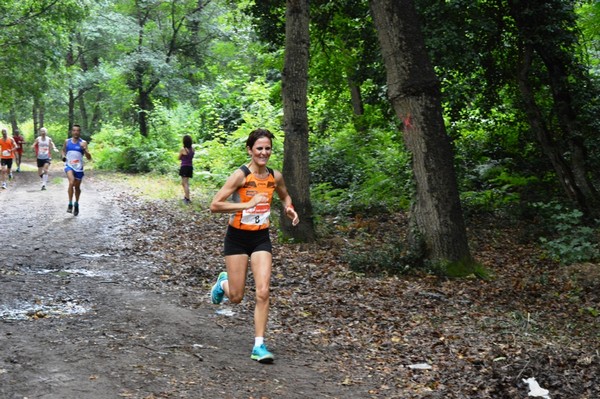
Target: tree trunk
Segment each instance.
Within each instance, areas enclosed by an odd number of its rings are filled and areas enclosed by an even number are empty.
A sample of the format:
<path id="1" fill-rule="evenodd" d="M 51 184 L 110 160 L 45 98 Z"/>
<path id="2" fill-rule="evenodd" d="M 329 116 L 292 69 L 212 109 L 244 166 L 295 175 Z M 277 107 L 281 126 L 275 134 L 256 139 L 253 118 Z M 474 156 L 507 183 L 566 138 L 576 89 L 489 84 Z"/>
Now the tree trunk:
<path id="1" fill-rule="evenodd" d="M 38 118 L 40 126 L 40 128 L 45 126 L 45 105 L 43 101 L 42 100 L 39 104 L 38 113 Z"/>
<path id="2" fill-rule="evenodd" d="M 140 134 L 144 137 L 147 137 L 149 132 L 147 121 L 148 111 L 149 113 L 150 101 L 149 94 L 141 88 L 138 91 L 138 102 L 139 108 L 137 111 L 137 117 L 140 130 Z"/>
<path id="3" fill-rule="evenodd" d="M 472 261 L 469 249 L 457 185 L 450 139 L 446 133 L 442 114 L 440 86 L 427 54 L 418 16 L 412 0 L 370 0 L 370 6 L 381 46 L 387 74 L 388 95 L 396 114 L 404 123 L 403 136 L 407 148 L 411 153 L 416 192 L 416 197 L 411 214 L 411 241 L 419 243 L 425 259 L 436 262 Z"/>
<path id="4" fill-rule="evenodd" d="M 521 68 L 518 75 L 519 88 L 530 127 L 535 134 L 544 154 L 548 157 L 552 165 L 563 190 L 572 201 L 576 203 L 585 203 L 585 197 L 578 187 L 572 172 L 567 162 L 561 154 L 561 151 L 552 134 L 545 123 L 543 114 L 536 102 L 534 93 L 529 82 L 529 73 L 532 60 L 532 54 L 533 50 L 531 46 L 525 46 Z"/>
<path id="5" fill-rule="evenodd" d="M 349 78 L 348 83 L 350 91 L 353 111 L 355 116 L 362 116 L 364 113 L 364 107 L 362 99 L 361 91 L 360 90 L 360 86 L 356 84 L 353 80 Z"/>
<path id="6" fill-rule="evenodd" d="M 99 130 L 101 124 L 102 114 L 102 107 L 98 104 L 101 104 L 103 99 L 102 92 L 98 91 L 96 94 L 96 99 L 92 105 L 92 113 L 91 122 L 89 130 L 94 132 Z"/>
<path id="7" fill-rule="evenodd" d="M 75 102 L 75 96 L 72 88 L 70 87 L 69 86 L 68 95 L 68 129 L 69 133 L 71 131 L 74 124 Z"/>
<path id="8" fill-rule="evenodd" d="M 18 127 L 18 123 L 15 109 L 13 108 L 15 107 L 11 107 L 9 113 L 10 120 L 11 126 L 11 130 L 14 135 L 14 132 L 19 130 Z"/>
<path id="9" fill-rule="evenodd" d="M 39 126 L 37 110 L 38 108 L 38 102 L 39 104 L 37 97 L 33 98 L 32 112 L 33 128 L 34 132 L 34 137 L 38 137 Z"/>
<path id="10" fill-rule="evenodd" d="M 85 98 L 85 94 L 88 89 L 86 88 L 78 88 L 77 98 L 79 105 L 80 120 L 79 123 L 81 125 L 83 133 L 82 138 L 89 141 L 90 137 L 89 120 Z M 80 67 L 82 72 L 84 73 L 88 72 L 89 68 L 87 60 L 85 53 L 81 53 L 78 58 Z M 77 37 L 78 42 L 82 42 L 81 34 L 77 33 L 76 37 Z"/>
<path id="11" fill-rule="evenodd" d="M 308 143 L 307 89 L 308 83 L 309 39 L 309 5 L 308 0 L 286 0 L 286 33 L 282 91 L 284 114 L 284 130 L 285 134 L 283 168 L 282 172 L 288 189 L 300 218 L 300 223 L 295 227 L 291 227 L 291 222 L 282 212 L 281 223 L 281 229 L 285 235 L 303 242 L 313 242 L 315 238 L 309 187 Z"/>
<path id="12" fill-rule="evenodd" d="M 88 132 L 90 131 L 89 126 L 89 119 L 84 95 L 85 91 L 80 89 L 78 94 L 79 110 L 81 117 L 80 123 L 83 131 Z M 86 136 L 82 136 L 85 140 L 89 140 L 89 138 L 86 134 Z"/>
<path id="13" fill-rule="evenodd" d="M 597 132 L 588 126 L 581 116 L 575 98 L 582 95 L 579 90 L 586 91 L 584 83 L 590 81 L 574 56 L 572 50 L 576 44 L 575 33 L 575 12 L 570 5 L 560 1 L 531 1 L 526 4 L 512 0 L 508 4 L 524 46 L 524 56 L 519 74 L 519 85 L 521 92 L 525 97 L 526 110 L 530 123 L 537 136 L 544 153 L 549 157 L 562 187 L 569 198 L 591 220 L 600 217 L 600 195 L 589 177 L 593 174 L 588 165 L 587 152 L 584 142 L 584 135 L 595 137 Z M 530 80 L 531 67 L 534 53 L 538 56 L 546 70 L 546 81 L 553 100 L 551 116 L 556 118 L 557 126 L 553 127 L 549 117 L 543 117 L 536 100 L 535 88 Z M 578 82 L 579 89 L 573 82 Z"/>

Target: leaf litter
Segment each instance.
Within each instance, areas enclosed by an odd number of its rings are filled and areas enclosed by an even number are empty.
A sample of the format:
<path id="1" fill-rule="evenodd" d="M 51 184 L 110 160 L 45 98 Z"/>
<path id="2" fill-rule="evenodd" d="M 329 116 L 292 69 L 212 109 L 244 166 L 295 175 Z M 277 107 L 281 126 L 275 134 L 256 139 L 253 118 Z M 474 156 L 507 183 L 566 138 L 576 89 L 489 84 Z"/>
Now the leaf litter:
<path id="1" fill-rule="evenodd" d="M 287 352 L 307 360 L 319 359 L 340 374 L 339 385 L 366 388 L 372 397 L 401 398 L 522 398 L 528 394 L 527 378 L 534 378 L 555 398 L 600 398 L 600 332 L 597 314 L 600 293 L 599 264 L 587 265 L 597 273 L 582 284 L 562 267 L 547 258 L 533 239 L 528 238 L 527 226 L 486 219 L 469 221 L 469 238 L 474 258 L 494 274 L 492 279 L 449 279 L 417 272 L 404 275 L 354 273 L 342 257 L 351 248 L 386 240 L 385 235 L 403 235 L 407 228 L 405 214 L 394 218 L 349 220 L 330 237 L 324 236 L 315 244 L 292 244 L 278 242 L 274 227 L 271 232 L 274 245 L 271 308 L 268 336 Z M 221 251 L 227 216 L 210 214 L 205 206 L 185 207 L 173 201 L 150 201 L 128 196 L 124 202 L 130 222 L 125 234 L 130 238 L 128 251 L 145 254 L 149 261 L 159 263 L 158 277 L 153 283 L 156 289 L 182 290 L 185 304 L 192 307 L 209 300 L 209 290 L 217 275 L 224 267 Z M 250 318 L 253 307 L 252 277 L 250 272 L 248 290 L 244 302 L 220 312 Z M 224 317 L 222 323 L 235 323 L 236 317 Z"/>

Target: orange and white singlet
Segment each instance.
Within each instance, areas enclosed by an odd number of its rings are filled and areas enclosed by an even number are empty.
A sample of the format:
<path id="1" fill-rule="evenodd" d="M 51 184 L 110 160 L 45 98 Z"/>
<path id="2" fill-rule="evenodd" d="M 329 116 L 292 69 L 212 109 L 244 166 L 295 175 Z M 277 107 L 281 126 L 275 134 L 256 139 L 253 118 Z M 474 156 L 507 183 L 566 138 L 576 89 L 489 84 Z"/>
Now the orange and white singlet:
<path id="1" fill-rule="evenodd" d="M 259 178 L 252 174 L 247 166 L 243 164 L 240 168 L 246 176 L 244 185 L 233 194 L 232 198 L 234 202 L 238 203 L 250 201 L 255 194 L 262 193 L 268 196 L 268 202 L 258 204 L 254 207 L 239 211 L 232 215 L 229 220 L 229 225 L 238 229 L 252 231 L 267 229 L 270 224 L 269 216 L 270 216 L 271 203 L 276 185 L 273 169 L 267 168 L 270 174 L 265 178 Z"/>
<path id="2" fill-rule="evenodd" d="M 14 141 L 12 138 L 8 137 L 4 139 L 0 137 L 0 158 L 5 159 L 12 159 L 13 157 L 13 151 L 16 146 Z"/>

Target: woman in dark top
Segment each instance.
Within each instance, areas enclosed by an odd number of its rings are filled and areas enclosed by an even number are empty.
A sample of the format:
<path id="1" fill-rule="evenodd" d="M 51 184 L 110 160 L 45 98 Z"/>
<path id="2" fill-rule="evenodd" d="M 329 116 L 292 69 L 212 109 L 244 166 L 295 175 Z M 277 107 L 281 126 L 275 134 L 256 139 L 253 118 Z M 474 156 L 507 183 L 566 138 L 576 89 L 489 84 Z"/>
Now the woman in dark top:
<path id="1" fill-rule="evenodd" d="M 183 138 L 183 147 L 179 153 L 179 159 L 181 162 L 179 173 L 182 179 L 182 184 L 184 193 L 184 197 L 183 202 L 186 204 L 190 204 L 190 199 L 189 180 L 193 175 L 193 163 L 194 151 L 192 147 L 192 139 L 190 135 L 185 135 Z"/>

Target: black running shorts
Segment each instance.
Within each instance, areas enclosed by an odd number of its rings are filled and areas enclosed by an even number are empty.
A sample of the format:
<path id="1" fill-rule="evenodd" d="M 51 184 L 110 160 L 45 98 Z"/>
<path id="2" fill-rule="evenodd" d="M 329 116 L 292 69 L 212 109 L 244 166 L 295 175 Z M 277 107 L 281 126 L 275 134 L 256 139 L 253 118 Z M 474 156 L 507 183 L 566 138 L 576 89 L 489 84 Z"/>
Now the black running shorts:
<path id="1" fill-rule="evenodd" d="M 193 176 L 193 166 L 181 166 L 179 172 L 179 176 L 183 177 L 192 178 Z"/>
<path id="2" fill-rule="evenodd" d="M 254 231 L 241 230 L 228 225 L 224 243 L 224 256 L 233 255 L 244 254 L 251 256 L 253 252 L 266 251 L 272 254 L 272 245 L 270 240 L 269 229 L 265 229 Z"/>
<path id="3" fill-rule="evenodd" d="M 44 167 L 46 163 L 47 164 L 51 164 L 51 159 L 37 159 L 37 167 L 40 168 Z"/>

